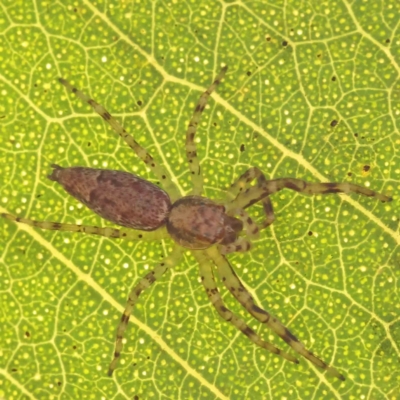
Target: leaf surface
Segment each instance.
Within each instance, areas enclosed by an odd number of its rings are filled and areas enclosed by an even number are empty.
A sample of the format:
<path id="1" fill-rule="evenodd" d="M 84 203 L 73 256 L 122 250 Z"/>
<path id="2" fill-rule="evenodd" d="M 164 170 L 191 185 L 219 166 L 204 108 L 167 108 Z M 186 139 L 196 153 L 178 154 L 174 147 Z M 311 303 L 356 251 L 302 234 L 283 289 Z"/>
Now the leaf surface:
<path id="1" fill-rule="evenodd" d="M 112 380 L 105 375 L 112 355 L 116 328 L 130 287 L 171 250 L 171 242 L 137 243 L 76 234 L 44 231 L 1 220 L 0 225 L 0 339 L 0 398 L 214 399 L 351 398 L 391 399 L 400 398 L 400 264 L 398 223 L 400 91 L 400 11 L 396 0 L 379 2 L 346 1 L 332 2 L 297 1 L 279 2 L 122 2 L 0 1 L 1 56 L 0 79 L 0 211 L 39 220 L 109 226 L 47 179 L 51 163 L 126 170 L 156 183 L 155 177 L 97 115 L 57 82 L 62 75 L 106 107 L 165 168 L 184 195 L 191 187 L 184 146 L 186 127 L 198 98 L 224 64 L 230 66 L 227 76 L 209 101 L 198 130 L 198 148 L 207 197 L 222 198 L 229 185 L 250 166 L 258 166 L 269 179 L 289 176 L 311 181 L 349 181 L 394 196 L 394 202 L 385 204 L 364 197 L 340 195 L 307 197 L 285 190 L 272 197 L 276 220 L 262 235 L 252 252 L 228 257 L 257 302 L 279 318 L 313 352 L 340 370 L 348 379 L 342 383 L 324 374 L 302 358 L 295 366 L 254 346 L 247 338 L 219 319 L 199 282 L 197 265 L 190 254 L 141 296 L 129 326 L 120 365 Z M 286 350 L 287 346 L 248 316 L 220 285 L 225 302 L 267 340 Z M 255 219 L 262 218 L 261 206 L 249 209 Z"/>

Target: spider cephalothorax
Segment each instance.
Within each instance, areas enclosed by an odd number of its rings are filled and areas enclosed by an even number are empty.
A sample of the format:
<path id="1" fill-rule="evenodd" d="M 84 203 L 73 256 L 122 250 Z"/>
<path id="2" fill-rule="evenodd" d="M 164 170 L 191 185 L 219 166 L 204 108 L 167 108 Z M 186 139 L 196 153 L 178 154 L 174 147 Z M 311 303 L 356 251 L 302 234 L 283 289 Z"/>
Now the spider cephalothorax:
<path id="1" fill-rule="evenodd" d="M 234 243 L 239 233 L 243 228 L 243 223 L 239 220 L 233 217 L 228 216 L 225 212 L 225 207 L 207 198 L 199 196 L 186 196 L 176 201 L 173 205 L 167 220 L 167 229 L 172 238 L 179 244 L 184 247 L 192 249 L 204 249 L 218 243 L 224 245 Z"/>
<path id="2" fill-rule="evenodd" d="M 185 249 L 190 249 L 199 264 L 201 281 L 212 304 L 221 317 L 232 324 L 257 345 L 294 363 L 298 363 L 297 359 L 264 340 L 240 318 L 231 312 L 225 305 L 214 281 L 213 268 L 214 263 L 223 283 L 236 299 L 255 319 L 265 324 L 301 355 L 339 379 L 344 380 L 344 376 L 312 353 L 277 319 L 257 305 L 232 268 L 224 254 L 232 252 L 244 252 L 250 249 L 252 240 L 258 237 L 259 231 L 269 226 L 275 219 L 269 195 L 286 188 L 305 194 L 356 193 L 376 198 L 384 202 L 391 201 L 390 197 L 351 183 L 312 183 L 293 178 L 267 180 L 260 169 L 252 167 L 242 174 L 228 189 L 226 199 L 218 202 L 201 196 L 203 181 L 196 149 L 195 137 L 197 126 L 209 96 L 225 75 L 228 68 L 224 67 L 213 83 L 199 99 L 186 133 L 186 151 L 193 187 L 191 195 L 182 197 L 163 167 L 159 165 L 147 151 L 136 142 L 107 110 L 63 79 L 59 81 L 84 101 L 90 104 L 94 109 L 123 139 L 151 170 L 164 187 L 165 191 L 153 184 L 127 172 L 104 170 L 82 167 L 61 167 L 53 164 L 54 170 L 49 178 L 60 183 L 65 190 L 102 217 L 127 229 L 104 228 L 55 222 L 36 221 L 7 214 L 1 214 L 7 219 L 46 229 L 88 233 L 107 237 L 146 241 L 173 238 L 176 243 L 171 253 L 133 287 L 129 295 L 126 307 L 118 327 L 114 355 L 107 374 L 112 375 L 122 351 L 123 335 L 127 327 L 129 318 L 141 292 L 153 283 L 178 262 Z M 266 218 L 256 225 L 244 209 L 258 202 L 262 204 Z"/>

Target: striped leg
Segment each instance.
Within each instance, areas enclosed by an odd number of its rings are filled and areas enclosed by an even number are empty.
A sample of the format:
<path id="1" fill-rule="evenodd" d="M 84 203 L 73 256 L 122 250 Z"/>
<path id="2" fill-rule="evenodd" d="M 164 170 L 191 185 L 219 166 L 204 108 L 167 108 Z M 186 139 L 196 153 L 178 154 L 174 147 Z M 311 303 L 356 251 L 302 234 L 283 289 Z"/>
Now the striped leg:
<path id="1" fill-rule="evenodd" d="M 281 178 L 267 181 L 267 180 L 256 186 L 252 186 L 243 191 L 243 188 L 235 199 L 226 205 L 227 212 L 237 208 L 246 208 L 264 199 L 265 197 L 275 193 L 283 189 L 290 189 L 305 194 L 312 195 L 319 194 L 342 193 L 348 194 L 353 193 L 375 198 L 383 202 L 388 202 L 392 200 L 392 198 L 372 190 L 368 188 L 350 183 L 313 183 L 294 178 Z M 239 179 L 240 182 L 244 182 L 242 181 L 243 174 Z"/>
<path id="2" fill-rule="evenodd" d="M 287 360 L 295 363 L 299 363 L 297 359 L 291 355 L 284 352 L 270 343 L 263 340 L 241 319 L 231 312 L 224 304 L 214 280 L 212 265 L 207 256 L 202 251 L 193 253 L 197 260 L 199 265 L 201 281 L 212 304 L 218 313 L 225 321 L 229 322 L 245 335 L 254 343 L 260 347 L 265 349 L 273 353 L 281 356 Z"/>
<path id="3" fill-rule="evenodd" d="M 53 222 L 47 221 L 39 221 L 18 217 L 5 213 L 1 213 L 0 216 L 8 220 L 47 230 L 52 230 L 73 232 L 77 232 L 102 236 L 109 238 L 119 238 L 123 239 L 147 241 L 160 240 L 164 239 L 168 237 L 165 227 L 158 229 L 155 231 L 144 231 L 129 229 L 117 229 L 109 227 L 100 228 L 102 227 Z"/>
<path id="4" fill-rule="evenodd" d="M 60 83 L 72 92 L 83 101 L 88 103 L 94 110 L 97 114 L 101 116 L 128 145 L 143 162 L 152 170 L 159 181 L 163 183 L 163 187 L 170 195 L 173 202 L 181 196 L 177 188 L 168 175 L 163 167 L 156 162 L 146 149 L 141 146 L 123 127 L 104 107 L 78 89 L 73 86 L 63 78 L 59 78 Z"/>
<path id="5" fill-rule="evenodd" d="M 236 198 L 239 194 L 243 192 L 250 187 L 252 181 L 260 177 L 264 177 L 263 181 L 267 181 L 259 168 L 255 167 L 251 167 L 240 176 L 230 187 L 227 192 L 228 196 L 232 199 Z M 260 187 L 260 181 L 259 184 Z"/>
<path id="6" fill-rule="evenodd" d="M 158 279 L 170 268 L 171 268 L 178 263 L 184 250 L 183 248 L 175 245 L 171 254 L 155 267 L 153 271 L 149 272 L 145 277 L 140 280 L 138 284 L 134 286 L 129 295 L 126 306 L 117 329 L 114 357 L 109 366 L 108 372 L 108 376 L 111 376 L 116 368 L 123 346 L 123 336 L 128 324 L 130 316 L 134 307 L 138 300 L 140 294 Z"/>
<path id="7" fill-rule="evenodd" d="M 247 237 L 251 240 L 253 240 L 258 239 L 259 235 L 259 229 L 258 227 L 251 218 L 247 212 L 242 209 L 239 209 L 235 211 L 234 215 L 238 217 L 243 223 L 244 229 Z"/>
<path id="8" fill-rule="evenodd" d="M 193 188 L 191 194 L 196 195 L 201 195 L 203 188 L 203 180 L 196 148 L 195 138 L 197 127 L 209 97 L 216 88 L 223 78 L 228 68 L 225 65 L 222 69 L 211 85 L 201 96 L 195 108 L 195 110 L 189 123 L 186 133 L 186 153 L 192 180 Z"/>
<path id="9" fill-rule="evenodd" d="M 269 328 L 279 336 L 297 352 L 317 366 L 325 370 L 330 374 L 341 380 L 345 380 L 344 376 L 338 372 L 335 368 L 330 366 L 318 358 L 303 345 L 278 319 L 256 305 L 250 294 L 245 288 L 228 262 L 225 257 L 220 254 L 215 248 L 210 248 L 205 251 L 217 266 L 218 273 L 225 286 L 232 294 L 251 315 L 259 321 L 266 324 Z"/>
<path id="10" fill-rule="evenodd" d="M 237 181 L 232 184 L 228 191 L 228 197 L 235 200 L 237 204 L 241 204 L 240 199 L 252 188 L 251 183 L 254 179 L 257 179 L 257 183 L 256 188 L 262 188 L 268 182 L 263 174 L 260 169 L 256 167 L 253 167 L 249 169 L 237 179 Z M 261 199 L 261 200 L 266 217 L 259 225 L 260 230 L 264 229 L 273 223 L 275 218 L 271 201 L 269 197 L 265 197 Z M 226 205 L 227 211 L 230 214 L 233 208 L 229 201 Z M 245 206 L 249 207 L 251 204 Z"/>
<path id="11" fill-rule="evenodd" d="M 257 239 L 259 236 L 259 229 L 257 225 L 253 221 L 250 217 L 247 212 L 242 209 L 237 209 L 233 214 L 239 218 L 243 222 L 244 230 L 246 238 L 242 237 L 238 237 L 234 242 L 227 245 L 220 245 L 218 246 L 222 254 L 226 254 L 234 252 L 246 252 L 250 250 L 252 246 L 250 241 Z"/>
<path id="12" fill-rule="evenodd" d="M 275 218 L 272 204 L 271 200 L 269 196 L 268 196 L 264 198 L 263 197 L 262 202 L 263 207 L 266 217 L 261 223 L 259 227 L 260 230 L 264 229 L 271 225 L 274 222 Z"/>
<path id="13" fill-rule="evenodd" d="M 252 246 L 251 242 L 247 239 L 243 237 L 238 237 L 235 241 L 227 245 L 218 245 L 219 251 L 220 249 L 221 254 L 227 254 L 235 252 L 245 252 L 249 251 L 252 247 Z"/>

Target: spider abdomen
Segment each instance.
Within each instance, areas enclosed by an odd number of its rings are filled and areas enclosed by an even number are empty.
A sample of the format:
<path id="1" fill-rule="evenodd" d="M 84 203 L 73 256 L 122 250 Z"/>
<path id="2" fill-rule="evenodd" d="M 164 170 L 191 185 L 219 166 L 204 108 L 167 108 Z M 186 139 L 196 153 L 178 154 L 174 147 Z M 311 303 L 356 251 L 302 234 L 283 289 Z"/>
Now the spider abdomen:
<path id="1" fill-rule="evenodd" d="M 166 224 L 168 232 L 175 241 L 182 246 L 192 249 L 202 249 L 207 248 L 216 243 L 221 243 L 225 244 L 233 242 L 237 238 L 237 233 L 241 231 L 243 227 L 242 222 L 225 214 L 225 208 L 209 199 L 199 196 L 187 196 L 180 199 L 173 204 Z"/>
<path id="2" fill-rule="evenodd" d="M 147 231 L 152 231 L 164 225 L 171 206 L 169 195 L 157 186 L 135 175 L 122 171 L 96 169 L 83 167 L 71 167 L 63 168 L 53 163 L 54 170 L 48 178 L 61 184 L 67 192 L 103 218 L 125 227 Z"/>

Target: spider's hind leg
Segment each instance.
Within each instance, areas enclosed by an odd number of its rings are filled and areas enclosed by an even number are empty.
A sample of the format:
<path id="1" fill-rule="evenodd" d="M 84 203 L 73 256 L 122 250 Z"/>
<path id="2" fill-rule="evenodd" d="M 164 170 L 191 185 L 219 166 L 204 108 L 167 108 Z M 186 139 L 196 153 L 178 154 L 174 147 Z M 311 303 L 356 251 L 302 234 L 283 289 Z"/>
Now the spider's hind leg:
<path id="1" fill-rule="evenodd" d="M 148 241 L 166 239 L 168 236 L 164 227 L 154 231 L 144 231 L 129 229 L 119 229 L 108 227 L 102 227 L 74 224 L 45 221 L 40 221 L 19 217 L 5 213 L 1 213 L 0 216 L 8 220 L 39 228 L 41 229 L 74 232 L 103 236 L 109 238 L 117 238 L 133 240 Z"/>
<path id="2" fill-rule="evenodd" d="M 72 85 L 66 80 L 60 77 L 58 81 L 62 84 L 79 98 L 90 105 L 98 115 L 100 115 L 112 128 L 127 144 L 146 165 L 153 171 L 155 175 L 162 184 L 164 188 L 170 195 L 173 202 L 181 196 L 176 186 L 168 175 L 165 169 L 155 161 L 148 151 L 138 143 L 112 115 L 101 105 L 84 93 Z"/>

